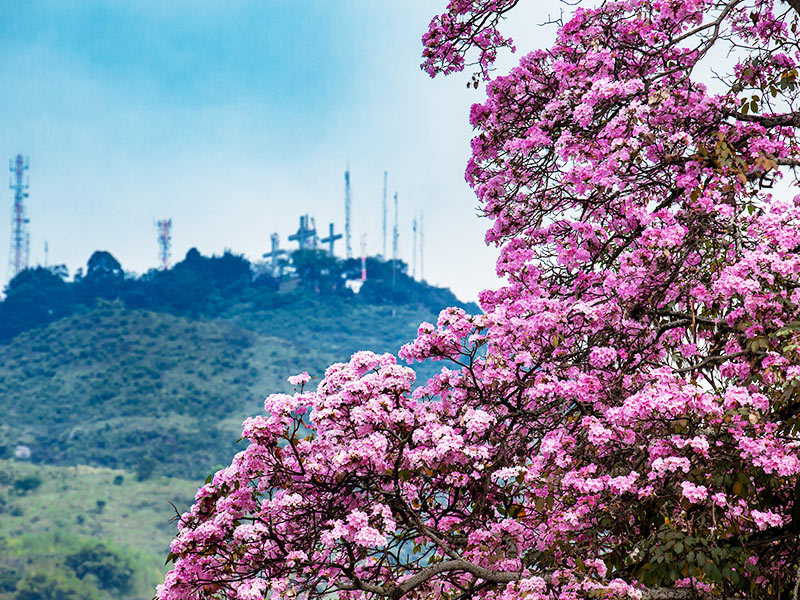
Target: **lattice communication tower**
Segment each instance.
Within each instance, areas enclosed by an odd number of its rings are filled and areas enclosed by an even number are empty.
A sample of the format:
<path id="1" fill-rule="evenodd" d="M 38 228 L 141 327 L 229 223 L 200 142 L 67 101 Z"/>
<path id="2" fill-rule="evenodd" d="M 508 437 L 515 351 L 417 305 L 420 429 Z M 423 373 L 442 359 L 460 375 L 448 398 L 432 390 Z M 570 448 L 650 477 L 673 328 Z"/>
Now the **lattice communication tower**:
<path id="1" fill-rule="evenodd" d="M 29 169 L 28 159 L 19 154 L 8 163 L 11 174 L 9 187 L 14 193 L 14 204 L 12 210 L 12 217 L 9 262 L 9 279 L 13 279 L 18 274 L 27 268 L 29 263 L 29 234 L 26 227 L 29 222 L 25 215 L 24 199 L 28 197 L 29 183 L 24 173 Z"/>
<path id="2" fill-rule="evenodd" d="M 159 247 L 159 258 L 162 270 L 168 270 L 171 253 L 171 241 L 172 219 L 165 219 L 163 220 L 158 220 L 156 224 L 157 234 L 157 239 Z"/>
<path id="3" fill-rule="evenodd" d="M 383 260 L 386 260 L 387 254 L 387 183 L 388 175 L 387 171 L 384 171 L 382 201 L 382 256 Z"/>
<path id="4" fill-rule="evenodd" d="M 351 235 L 351 196 L 350 179 L 349 166 L 345 172 L 345 231 L 346 253 L 346 258 L 348 259 L 352 258 Z"/>
<path id="5" fill-rule="evenodd" d="M 395 261 L 398 259 L 398 246 L 399 234 L 398 211 L 398 194 L 399 193 L 395 192 L 394 197 L 394 221 L 392 241 L 392 260 Z"/>

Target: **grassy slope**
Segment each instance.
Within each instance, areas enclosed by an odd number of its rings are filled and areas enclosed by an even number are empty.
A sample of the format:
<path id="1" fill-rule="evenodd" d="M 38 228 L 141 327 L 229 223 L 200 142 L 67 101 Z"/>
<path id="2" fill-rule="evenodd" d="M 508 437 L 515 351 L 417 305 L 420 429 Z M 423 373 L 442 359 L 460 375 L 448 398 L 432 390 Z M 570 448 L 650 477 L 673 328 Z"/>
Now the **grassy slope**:
<path id="1" fill-rule="evenodd" d="M 0 485 L 0 497 L 4 501 L 0 515 L 0 566 L 14 570 L 20 577 L 37 573 L 48 573 L 64 579 L 63 556 L 89 543 L 101 541 L 115 548 L 131 562 L 137 571 L 134 595 L 143 598 L 151 598 L 154 586 L 164 575 L 163 560 L 176 527 L 170 519 L 175 514 L 170 502 L 181 510 L 186 510 L 192 501 L 198 482 L 160 476 L 141 483 L 129 472 L 80 465 L 71 467 L 38 466 L 21 462 L 0 460 L 0 471 L 6 475 L 6 485 Z M 13 481 L 37 475 L 43 483 L 37 489 L 21 494 L 14 490 Z M 122 475 L 122 484 L 114 485 L 114 478 Z M 0 593 L 0 599 L 14 597 Z"/>

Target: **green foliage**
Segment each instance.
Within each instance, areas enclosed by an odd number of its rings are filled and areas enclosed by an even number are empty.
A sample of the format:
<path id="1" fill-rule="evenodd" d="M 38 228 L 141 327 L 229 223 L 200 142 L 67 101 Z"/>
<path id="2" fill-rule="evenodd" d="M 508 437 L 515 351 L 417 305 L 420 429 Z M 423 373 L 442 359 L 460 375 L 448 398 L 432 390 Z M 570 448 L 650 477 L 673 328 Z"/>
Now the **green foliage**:
<path id="1" fill-rule="evenodd" d="M 120 472 L 101 468 L 80 467 L 43 467 L 26 462 L 0 461 L 0 468 L 13 474 L 15 480 L 36 475 L 42 480 L 42 485 L 24 496 L 25 516 L 15 516 L 7 512 L 0 515 L 0 600 L 12 600 L 18 586 L 39 590 L 41 575 L 65 594 L 77 590 L 80 598 L 95 598 L 104 600 L 152 597 L 154 587 L 164 575 L 163 558 L 176 527 L 169 519 L 175 514 L 170 502 L 183 512 L 189 507 L 198 482 L 161 477 L 138 483 L 133 475 L 125 476 L 119 487 L 112 484 Z M 104 511 L 97 512 L 97 497 L 105 500 Z"/>
<path id="2" fill-rule="evenodd" d="M 162 558 L 175 531 L 172 502 L 180 513 L 188 508 L 199 480 L 231 460 L 243 418 L 263 410 L 263 397 L 270 392 L 290 391 L 285 377 L 306 369 L 318 377 L 328 365 L 362 349 L 391 353 L 413 338 L 420 321 L 435 321 L 439 309 L 456 301 L 448 292 L 412 281 L 401 263 L 395 264 L 394 287 L 391 283 L 391 263 L 369 260 L 370 280 L 358 296 L 343 285 L 345 278 L 359 275 L 360 261 L 340 261 L 320 252 L 295 253 L 297 279 L 253 278 L 250 264 L 240 256 L 203 257 L 195 250 L 169 271 L 153 271 L 137 279 L 127 278 L 117 260 L 105 251 L 93 254 L 84 276 L 67 284 L 64 269 L 24 271 L 8 285 L 6 299 L 0 305 L 0 340 L 14 338 L 14 344 L 0 344 L 0 398 L 4 398 L 0 433 L 0 600 L 66 598 L 107 600 L 129 596 L 151 597 L 154 584 L 163 576 Z M 31 462 L 5 460 L 19 443 L 32 448 Z M 418 369 L 422 378 L 435 369 L 434 365 Z"/>
<path id="3" fill-rule="evenodd" d="M 0 395 L 4 400 L 4 417 L 0 425 L 0 445 L 25 444 L 32 448 L 32 460 L 38 464 L 89 464 L 134 470 L 142 455 L 149 455 L 160 464 L 160 472 L 201 477 L 210 465 L 227 461 L 235 451 L 231 427 L 221 433 L 219 421 L 242 407 L 262 375 L 261 368 L 252 373 L 252 366 L 241 366 L 254 355 L 254 335 L 231 323 L 199 321 L 158 313 L 127 309 L 119 302 L 101 301 L 92 311 L 66 318 L 18 336 L 13 346 L 0 346 Z M 51 351 L 37 354 L 33 348 L 46 344 Z"/>
<path id="4" fill-rule="evenodd" d="M 304 287 L 317 293 L 334 294 L 349 296 L 353 296 L 353 292 L 345 286 L 346 273 L 343 260 L 329 255 L 326 251 L 314 249 L 295 250 L 291 255 L 291 261 L 296 273 Z"/>
<path id="5" fill-rule="evenodd" d="M 11 485 L 13 483 L 14 479 L 13 473 L 9 470 L 5 469 L 0 469 L 0 487 L 7 486 Z"/>
<path id="6" fill-rule="evenodd" d="M 132 589 L 134 570 L 124 558 L 103 544 L 95 544 L 66 556 L 65 563 L 75 574 L 80 579 L 84 579 L 90 574 L 97 582 L 100 589 L 116 592 L 122 594 L 129 593 Z"/>
<path id="7" fill-rule="evenodd" d="M 95 251 L 88 260 L 86 275 L 80 281 L 76 282 L 77 290 L 77 296 L 85 302 L 90 302 L 97 298 L 112 299 L 118 297 L 125 285 L 125 277 L 120 263 L 109 253 L 105 251 Z"/>
<path id="8" fill-rule="evenodd" d="M 645 557 L 643 561 L 635 561 L 637 578 L 646 585 L 657 587 L 671 587 L 677 580 L 689 577 L 695 577 L 718 586 L 738 591 L 751 591 L 748 581 L 755 581 L 758 575 L 757 568 L 748 562 L 749 554 L 742 546 L 721 546 L 713 540 L 702 539 L 665 524 L 655 532 L 652 537 L 639 543 L 635 555 Z"/>
<path id="9" fill-rule="evenodd" d="M 24 578 L 17 587 L 16 592 L 13 596 L 13 600 L 102 600 L 96 588 L 92 590 L 92 585 L 83 585 L 77 580 L 66 577 L 60 577 L 45 573 L 35 573 Z"/>
<path id="10" fill-rule="evenodd" d="M 400 260 L 383 261 L 368 256 L 366 263 L 368 278 L 361 288 L 359 295 L 360 300 L 369 304 L 380 305 L 404 306 L 409 305 L 423 307 L 431 311 L 437 312 L 447 306 L 458 306 L 462 305 L 451 291 L 445 288 L 438 288 L 416 280 L 409 276 L 407 272 L 408 266 Z M 466 307 L 469 312 L 478 313 L 480 308 L 473 304 Z"/>
<path id="11" fill-rule="evenodd" d="M 41 479 L 37 474 L 33 474 L 16 479 L 13 483 L 13 488 L 18 494 L 23 495 L 38 488 L 42 483 Z"/>
<path id="12" fill-rule="evenodd" d="M 148 308 L 170 312 L 174 314 L 201 315 L 217 315 L 229 304 L 236 301 L 252 284 L 252 275 L 250 263 L 241 256 L 226 251 L 222 256 L 203 257 L 196 249 L 192 248 L 183 260 L 167 271 L 152 271 L 137 280 L 130 280 L 121 296 L 129 307 Z"/>
<path id="13" fill-rule="evenodd" d="M 18 583 L 22 577 L 20 571 L 11 567 L 0 565 L 0 594 L 2 594 L 16 591 Z"/>
<path id="14" fill-rule="evenodd" d="M 91 309 L 100 300 L 121 300 L 128 308 L 144 308 L 175 315 L 215 317 L 244 302 L 260 310 L 284 307 L 287 300 L 280 292 L 296 287 L 324 297 L 344 297 L 356 304 L 411 306 L 437 312 L 447 306 L 459 304 L 454 295 L 448 290 L 427 285 L 408 276 L 407 267 L 401 260 L 385 261 L 372 257 L 367 258 L 368 279 L 357 296 L 345 284 L 345 280 L 360 278 L 361 264 L 359 259 L 342 260 L 317 249 L 297 250 L 290 255 L 291 269 L 297 279 L 275 278 L 263 270 L 254 276 L 254 267 L 242 256 L 227 251 L 221 256 L 204 257 L 193 247 L 183 260 L 167 271 L 152 270 L 138 278 L 126 276 L 119 262 L 107 251 L 95 251 L 89 259 L 85 275 L 76 275 L 75 282 L 66 282 L 66 269 L 62 266 L 47 269 L 40 267 L 23 271 L 9 283 L 4 301 L 0 303 L 0 340 L 7 340 L 25 331 L 43 326 L 59 318 Z M 48 352 L 48 346 L 41 345 L 39 351 Z M 468 308 L 474 312 L 478 308 L 473 305 Z"/>
<path id="15" fill-rule="evenodd" d="M 330 363 L 345 360 L 358 349 L 396 353 L 402 344 L 412 339 L 421 320 L 436 321 L 436 312 L 413 305 L 382 306 L 355 301 L 359 296 L 320 294 L 301 286 L 290 292 L 244 290 L 241 302 L 229 305 L 212 320 L 126 307 L 122 300 L 97 300 L 95 306 L 16 336 L 14 345 L 0 345 L 0 397 L 4 397 L 4 418 L 0 425 L 0 446 L 28 445 L 35 464 L 86 464 L 137 471 L 142 456 L 148 456 L 158 463 L 157 473 L 202 478 L 213 464 L 226 464 L 238 449 L 230 440 L 237 439 L 242 419 L 260 410 L 263 397 L 272 392 L 288 391 L 287 376 L 306 369 L 319 377 Z M 238 265 L 239 278 L 207 275 L 216 285 L 237 286 L 243 281 L 244 263 L 234 257 L 208 259 L 190 254 L 185 262 L 202 264 L 206 273 L 215 274 L 218 260 Z M 114 263 L 109 266 L 93 277 L 116 278 Z M 429 375 L 437 365 L 419 368 L 420 378 Z"/>
<path id="16" fill-rule="evenodd" d="M 10 281 L 5 291 L 6 297 L 0 305 L 0 340 L 10 338 L 26 330 L 42 326 L 54 320 L 72 313 L 75 309 L 74 291 L 64 280 L 67 271 L 58 268 L 48 269 L 41 266 L 21 272 Z"/>
<path id="17" fill-rule="evenodd" d="M 136 477 L 137 481 L 145 481 L 151 478 L 158 464 L 158 463 L 152 456 L 145 456 L 139 460 L 136 466 Z"/>

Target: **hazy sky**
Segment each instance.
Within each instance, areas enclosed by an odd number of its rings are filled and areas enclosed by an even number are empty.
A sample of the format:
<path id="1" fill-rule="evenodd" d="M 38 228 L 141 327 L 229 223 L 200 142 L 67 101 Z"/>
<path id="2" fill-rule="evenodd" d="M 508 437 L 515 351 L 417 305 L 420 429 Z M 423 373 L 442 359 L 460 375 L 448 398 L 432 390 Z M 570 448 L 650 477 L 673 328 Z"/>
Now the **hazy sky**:
<path id="1" fill-rule="evenodd" d="M 194 246 L 206 255 L 229 249 L 256 261 L 268 248 L 270 232 L 278 231 L 283 247 L 294 247 L 286 239 L 306 211 L 316 219 L 318 229 L 344 229 L 344 168 L 349 163 L 352 181 L 352 247 L 358 255 L 362 232 L 367 234 L 368 254 L 381 252 L 381 193 L 384 168 L 389 172 L 389 196 L 398 191 L 400 202 L 400 257 L 411 263 L 413 216 L 425 211 L 425 278 L 432 283 L 451 287 L 462 300 L 473 300 L 481 288 L 496 286 L 493 251 L 482 244 L 486 223 L 476 217 L 476 200 L 463 179 L 471 132 L 467 119 L 470 104 L 483 99 L 483 90 L 466 90 L 466 75 L 432 80 L 420 70 L 421 37 L 431 17 L 447 3 L 428 0 L 255 0 L 131 0 L 17 1 L 0 22 L 0 78 L 4 82 L 0 118 L 1 159 L 20 153 L 30 157 L 28 210 L 32 264 L 44 263 L 44 241 L 49 242 L 49 264 L 66 263 L 72 274 L 97 249 L 109 250 L 127 270 L 141 273 L 158 264 L 154 219 L 173 218 L 173 263 Z M 548 42 L 554 31 L 538 27 L 552 2 L 538 2 L 508 25 L 522 51 Z M 5 192 L 8 219 L 0 224 L 0 252 L 9 249 L 11 191 Z M 344 255 L 344 243 L 337 242 L 337 254 Z"/>

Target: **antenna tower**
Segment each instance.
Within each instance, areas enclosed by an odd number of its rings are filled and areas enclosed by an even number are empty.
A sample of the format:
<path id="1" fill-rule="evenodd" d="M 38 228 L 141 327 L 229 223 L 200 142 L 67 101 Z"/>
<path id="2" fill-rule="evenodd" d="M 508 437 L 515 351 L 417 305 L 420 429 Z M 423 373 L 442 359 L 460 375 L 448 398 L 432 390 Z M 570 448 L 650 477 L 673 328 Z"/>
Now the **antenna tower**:
<path id="1" fill-rule="evenodd" d="M 398 227 L 398 193 L 395 191 L 394 198 L 394 216 L 393 239 L 392 264 L 392 316 L 396 316 L 395 301 L 395 295 L 396 273 L 397 265 L 398 243 L 399 234 Z"/>
<path id="2" fill-rule="evenodd" d="M 382 202 L 382 257 L 385 261 L 387 254 L 387 179 L 388 175 L 387 171 L 384 171 Z"/>
<path id="3" fill-rule="evenodd" d="M 414 217 L 412 225 L 413 235 L 413 242 L 412 265 L 412 278 L 416 279 L 417 250 L 417 234 L 418 228 L 417 219 L 418 218 Z"/>
<path id="4" fill-rule="evenodd" d="M 392 260 L 397 260 L 398 256 L 398 241 L 399 237 L 398 222 L 398 194 L 399 193 L 395 192 L 394 197 L 394 216 L 393 239 L 392 256 Z"/>
<path id="5" fill-rule="evenodd" d="M 169 270 L 169 260 L 171 252 L 171 235 L 172 223 L 171 219 L 166 219 L 164 220 L 158 220 L 156 225 L 158 234 L 157 237 L 159 248 L 159 257 L 162 270 Z"/>
<path id="6" fill-rule="evenodd" d="M 346 258 L 348 259 L 352 258 L 351 237 L 351 196 L 350 179 L 349 166 L 345 172 L 345 227 L 346 249 Z"/>
<path id="7" fill-rule="evenodd" d="M 423 213 L 420 211 L 419 224 L 420 252 L 420 280 L 424 282 L 424 256 L 423 217 Z"/>
<path id="8" fill-rule="evenodd" d="M 28 220 L 25 215 L 24 199 L 28 197 L 29 182 L 24 175 L 29 167 L 28 160 L 19 154 L 9 162 L 9 169 L 12 174 L 9 184 L 9 188 L 14 191 L 14 203 L 12 211 L 12 222 L 11 245 L 9 260 L 9 274 L 11 279 L 28 267 L 29 249 L 29 235 L 27 231 Z"/>

